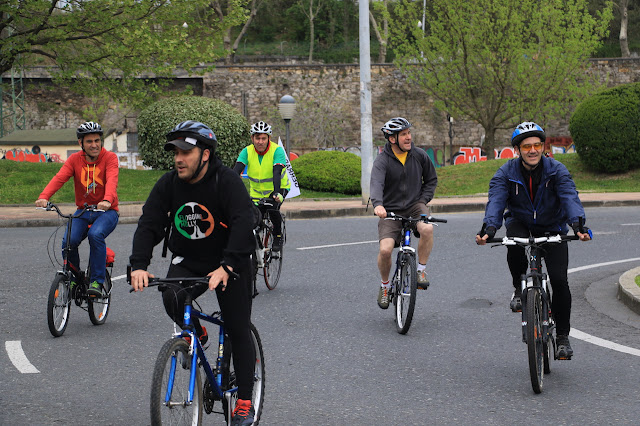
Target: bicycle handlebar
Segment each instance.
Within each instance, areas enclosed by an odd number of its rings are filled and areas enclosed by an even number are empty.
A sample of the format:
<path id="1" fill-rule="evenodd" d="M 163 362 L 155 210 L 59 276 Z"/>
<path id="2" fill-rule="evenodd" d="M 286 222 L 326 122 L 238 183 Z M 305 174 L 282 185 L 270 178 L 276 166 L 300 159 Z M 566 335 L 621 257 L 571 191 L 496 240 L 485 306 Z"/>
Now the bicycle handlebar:
<path id="1" fill-rule="evenodd" d="M 571 236 L 567 235 L 561 235 L 557 234 L 559 235 L 554 235 L 542 237 L 513 237 L 493 238 L 487 239 L 486 243 L 498 243 L 504 245 L 531 245 L 545 243 L 560 243 L 564 241 L 575 240 L 579 240 L 579 237 L 576 235 Z"/>
<path id="2" fill-rule="evenodd" d="M 69 214 L 67 215 L 63 214 L 57 205 L 48 201 L 46 207 L 36 207 L 36 209 L 41 209 L 47 211 L 55 211 L 61 217 L 68 219 L 77 218 L 81 216 L 85 211 L 90 211 L 103 212 L 106 210 L 98 209 L 96 205 L 88 205 L 86 202 L 84 205 L 82 211 L 77 214 Z"/>
<path id="3" fill-rule="evenodd" d="M 385 220 L 402 220 L 415 223 L 419 222 L 432 223 L 447 223 L 447 219 L 442 219 L 436 218 L 431 216 L 421 215 L 417 218 L 408 217 L 404 217 L 396 214 L 392 212 L 388 212 L 388 217 L 385 218 Z"/>

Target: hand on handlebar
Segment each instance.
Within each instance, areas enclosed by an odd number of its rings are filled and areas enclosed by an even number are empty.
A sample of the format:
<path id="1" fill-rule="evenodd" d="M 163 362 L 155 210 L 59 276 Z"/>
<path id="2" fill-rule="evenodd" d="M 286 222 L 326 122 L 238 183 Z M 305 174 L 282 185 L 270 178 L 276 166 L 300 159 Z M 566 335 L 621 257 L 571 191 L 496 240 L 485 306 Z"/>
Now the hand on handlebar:
<path id="1" fill-rule="evenodd" d="M 374 208 L 374 214 L 380 218 L 383 219 L 387 217 L 387 212 L 385 208 L 381 205 L 379 205 Z"/>
<path id="2" fill-rule="evenodd" d="M 47 207 L 48 201 L 47 199 L 39 199 L 35 201 L 35 203 L 36 207 L 45 208 Z"/>
<path id="3" fill-rule="evenodd" d="M 139 269 L 131 272 L 131 285 L 134 291 L 142 291 L 144 287 L 148 287 L 149 283 L 149 278 L 154 278 L 154 276 L 145 270 Z"/>
<path id="4" fill-rule="evenodd" d="M 214 271 L 209 273 L 207 276 L 209 276 L 209 289 L 213 291 L 221 284 L 223 292 L 225 290 L 230 277 L 229 275 L 222 266 L 221 266 Z M 229 266 L 226 267 L 232 271 L 232 268 Z"/>
<path id="5" fill-rule="evenodd" d="M 96 207 L 98 210 L 102 210 L 106 211 L 110 209 L 112 204 L 108 201 L 106 200 L 104 200 L 99 203 L 98 203 Z"/>

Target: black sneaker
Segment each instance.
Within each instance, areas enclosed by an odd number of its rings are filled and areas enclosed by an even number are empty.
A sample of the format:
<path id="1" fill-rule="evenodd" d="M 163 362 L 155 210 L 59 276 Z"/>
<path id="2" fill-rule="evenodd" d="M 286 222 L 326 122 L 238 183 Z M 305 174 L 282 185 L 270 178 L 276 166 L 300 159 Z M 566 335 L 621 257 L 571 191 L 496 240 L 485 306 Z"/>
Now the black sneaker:
<path id="1" fill-rule="evenodd" d="M 512 297 L 510 303 L 510 307 L 513 313 L 514 312 L 522 312 L 521 290 L 522 289 L 519 288 L 515 289 Z"/>
<path id="2" fill-rule="evenodd" d="M 233 412 L 233 416 L 231 422 L 231 426 L 250 426 L 253 424 L 255 417 L 255 411 L 251 401 L 238 399 L 235 408 Z"/>
<path id="3" fill-rule="evenodd" d="M 97 282 L 98 281 L 93 281 L 89 286 L 88 290 L 87 291 L 87 295 L 90 297 L 102 297 L 103 295 L 102 288 L 102 284 Z"/>
<path id="4" fill-rule="evenodd" d="M 275 235 L 274 238 L 272 248 L 273 251 L 280 251 L 282 247 L 282 235 Z"/>
<path id="5" fill-rule="evenodd" d="M 568 335 L 557 335 L 556 339 L 557 353 L 557 358 L 561 360 L 570 360 L 573 354 L 573 350 L 570 345 Z"/>

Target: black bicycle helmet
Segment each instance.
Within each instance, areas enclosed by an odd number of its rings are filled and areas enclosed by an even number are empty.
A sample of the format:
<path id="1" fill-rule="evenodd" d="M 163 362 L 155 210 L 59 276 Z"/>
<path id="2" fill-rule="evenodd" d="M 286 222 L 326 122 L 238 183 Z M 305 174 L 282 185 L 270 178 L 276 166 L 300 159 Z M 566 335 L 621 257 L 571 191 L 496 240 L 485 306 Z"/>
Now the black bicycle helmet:
<path id="1" fill-rule="evenodd" d="M 517 126 L 512 134 L 511 142 L 513 147 L 517 146 L 525 139 L 529 137 L 534 137 L 536 136 L 540 138 L 543 143 L 547 139 L 544 131 L 542 127 L 533 122 L 523 122 Z"/>
<path id="2" fill-rule="evenodd" d="M 166 135 L 167 141 L 164 147 L 165 151 L 170 151 L 177 147 L 184 150 L 189 150 L 199 145 L 202 149 L 209 149 L 215 152 L 217 145 L 217 140 L 213 131 L 207 126 L 200 122 L 189 120 L 179 124 Z"/>
<path id="3" fill-rule="evenodd" d="M 401 131 L 412 127 L 412 125 L 409 121 L 404 118 L 400 117 L 396 117 L 391 119 L 382 126 L 381 130 L 387 140 L 391 136 L 393 136 Z"/>
<path id="4" fill-rule="evenodd" d="M 81 139 L 84 135 L 91 134 L 99 134 L 101 137 L 103 134 L 103 130 L 101 126 L 97 123 L 90 121 L 82 124 L 77 128 L 76 133 L 78 139 Z"/>

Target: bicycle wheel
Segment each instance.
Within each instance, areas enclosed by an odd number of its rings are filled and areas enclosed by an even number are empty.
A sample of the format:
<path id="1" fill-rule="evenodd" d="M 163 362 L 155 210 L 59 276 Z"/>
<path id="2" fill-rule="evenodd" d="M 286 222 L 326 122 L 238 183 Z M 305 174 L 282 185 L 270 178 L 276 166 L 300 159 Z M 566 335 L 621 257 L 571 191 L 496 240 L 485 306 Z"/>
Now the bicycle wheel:
<path id="1" fill-rule="evenodd" d="M 251 332 L 254 348 L 255 357 L 254 378 L 254 382 L 252 398 L 252 404 L 255 410 L 254 425 L 258 425 L 260 419 L 264 401 L 265 381 L 265 370 L 263 349 L 260 337 L 255 326 L 251 323 Z M 235 369 L 233 364 L 231 343 L 228 338 L 224 343 L 223 359 L 222 364 L 222 392 L 237 387 Z M 223 399 L 223 404 L 225 417 L 229 422 L 229 414 L 227 402 Z M 232 408 L 237 400 L 237 392 L 232 395 Z"/>
<path id="2" fill-rule="evenodd" d="M 188 403 L 189 388 L 192 360 L 187 342 L 181 338 L 174 338 L 165 343 L 159 353 L 155 366 L 152 381 L 150 407 L 152 425 L 170 424 L 175 425 L 201 425 L 203 412 L 202 395 L 202 387 L 199 369 L 195 370 L 195 384 L 192 404 Z"/>
<path id="3" fill-rule="evenodd" d="M 281 246 L 280 251 L 273 251 L 272 249 L 274 240 L 274 236 L 272 232 L 272 228 L 266 228 L 264 236 L 264 240 L 263 240 L 265 249 L 264 254 L 264 263 L 263 274 L 265 283 L 268 289 L 271 290 L 275 289 L 278 283 L 281 271 L 284 246 Z"/>
<path id="4" fill-rule="evenodd" d="M 399 334 L 407 334 L 411 324 L 415 306 L 417 289 L 417 272 L 415 255 L 411 254 L 405 254 L 400 270 L 400 274 L 399 287 L 395 298 L 396 314 L 396 327 Z"/>
<path id="5" fill-rule="evenodd" d="M 95 325 L 101 325 L 105 323 L 109 310 L 111 298 L 111 292 L 112 286 L 111 279 L 108 269 L 106 272 L 104 286 L 104 293 L 106 293 L 106 297 L 92 297 L 88 299 L 88 311 L 91 322 Z"/>
<path id="6" fill-rule="evenodd" d="M 529 367 L 531 382 L 534 392 L 538 394 L 542 392 L 544 369 L 544 348 L 542 332 L 542 303 L 540 291 L 534 288 L 529 290 L 526 296 L 526 318 L 527 324 L 526 333 L 528 352 Z"/>
<path id="7" fill-rule="evenodd" d="M 51 285 L 48 297 L 47 310 L 47 317 L 49 330 L 54 337 L 60 337 L 64 332 L 68 324 L 70 309 L 71 298 L 70 297 L 69 284 L 66 277 L 61 274 L 57 274 Z"/>

